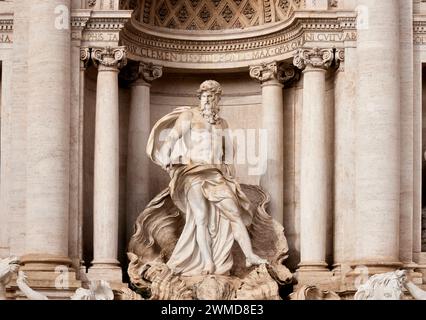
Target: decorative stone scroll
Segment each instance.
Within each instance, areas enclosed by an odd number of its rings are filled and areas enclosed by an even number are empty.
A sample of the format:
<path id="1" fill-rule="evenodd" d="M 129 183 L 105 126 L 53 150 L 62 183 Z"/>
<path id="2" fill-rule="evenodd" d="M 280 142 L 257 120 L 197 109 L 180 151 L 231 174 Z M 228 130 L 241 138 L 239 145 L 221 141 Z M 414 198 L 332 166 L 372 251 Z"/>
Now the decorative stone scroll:
<path id="1" fill-rule="evenodd" d="M 308 49 L 303 49 L 299 49 L 296 54 L 294 58 L 294 65 L 298 68 L 302 70 L 309 66 L 315 68 L 321 68 L 326 69 L 330 67 L 333 62 L 334 58 L 334 49 L 322 49 L 318 48 Z"/>
<path id="2" fill-rule="evenodd" d="M 162 66 L 156 65 L 151 64 L 153 63 L 147 63 L 141 62 L 139 65 L 139 78 L 144 81 L 148 83 L 150 83 L 157 79 L 162 77 L 163 73 L 163 69 Z"/>
<path id="3" fill-rule="evenodd" d="M 80 50 L 80 57 L 81 65 L 83 69 L 87 68 L 88 64 L 89 64 L 91 55 L 90 48 L 86 47 L 81 47 Z"/>
<path id="4" fill-rule="evenodd" d="M 114 48 L 110 47 L 102 48 L 96 48 L 92 49 L 92 60 L 96 67 L 101 66 L 105 68 L 122 68 L 127 64 L 126 49 L 123 45 L 122 47 L 118 47 Z"/>
<path id="5" fill-rule="evenodd" d="M 294 68 L 275 62 L 270 63 L 264 63 L 260 65 L 250 67 L 250 76 L 255 79 L 256 79 L 262 83 L 273 80 L 276 80 L 280 82 L 286 82 L 292 79 L 296 76 L 296 72 Z"/>
<path id="6" fill-rule="evenodd" d="M 335 63 L 338 69 L 338 71 L 344 71 L 345 52 L 345 49 L 344 49 L 338 48 L 340 49 L 336 49 L 335 54 Z"/>

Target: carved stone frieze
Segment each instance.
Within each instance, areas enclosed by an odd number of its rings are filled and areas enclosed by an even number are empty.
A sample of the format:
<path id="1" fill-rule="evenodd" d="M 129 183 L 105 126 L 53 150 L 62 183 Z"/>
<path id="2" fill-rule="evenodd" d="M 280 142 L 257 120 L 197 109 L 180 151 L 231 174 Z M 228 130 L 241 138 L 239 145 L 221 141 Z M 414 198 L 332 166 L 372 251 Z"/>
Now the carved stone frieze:
<path id="1" fill-rule="evenodd" d="M 84 10 L 82 11 L 73 11 L 71 16 L 72 36 L 72 40 L 81 40 L 84 46 L 117 46 L 119 43 L 119 34 L 131 16 L 131 11 L 124 10 L 116 11 L 90 11 Z"/>
<path id="2" fill-rule="evenodd" d="M 282 61 L 292 58 L 297 49 L 304 47 L 313 47 L 323 43 L 322 47 L 338 47 L 355 46 L 357 38 L 356 23 L 356 15 L 348 12 L 346 17 L 339 13 L 321 13 L 314 19 L 306 13 L 300 12 L 289 22 L 282 26 L 262 29 L 262 31 L 254 33 L 248 30 L 236 33 L 228 33 L 222 37 L 202 36 L 182 31 L 178 33 L 162 29 L 161 33 L 137 23 L 133 18 L 121 35 L 122 44 L 128 47 L 130 57 L 134 60 L 145 61 L 160 64 L 166 67 L 189 67 L 197 69 L 216 68 L 219 62 L 223 68 L 247 67 L 251 65 L 274 61 Z"/>
<path id="3" fill-rule="evenodd" d="M 303 48 L 298 50 L 294 58 L 294 65 L 300 69 L 304 69 L 308 66 L 315 68 L 321 68 L 326 69 L 330 67 L 333 62 L 334 58 L 334 49 L 323 49 L 315 47 L 317 48 L 309 49 Z"/>
<path id="4" fill-rule="evenodd" d="M 118 47 L 114 48 L 110 47 L 104 48 L 96 48 L 92 49 L 92 60 L 96 66 L 101 66 L 105 68 L 119 68 L 123 67 L 127 64 L 126 49 L 125 47 Z"/>
<path id="5" fill-rule="evenodd" d="M 417 15 L 419 16 L 414 16 L 413 28 L 414 34 L 413 36 L 414 40 L 414 45 L 420 46 L 424 46 L 426 43 L 426 19 L 424 15 Z"/>

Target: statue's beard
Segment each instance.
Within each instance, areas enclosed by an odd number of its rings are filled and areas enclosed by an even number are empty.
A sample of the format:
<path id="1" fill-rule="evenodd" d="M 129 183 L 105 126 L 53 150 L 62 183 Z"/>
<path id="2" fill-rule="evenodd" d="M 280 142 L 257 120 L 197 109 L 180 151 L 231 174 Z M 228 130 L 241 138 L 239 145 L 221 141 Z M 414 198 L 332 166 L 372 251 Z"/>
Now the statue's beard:
<path id="1" fill-rule="evenodd" d="M 208 123 L 212 124 L 216 124 L 220 122 L 219 111 L 219 109 L 217 108 L 208 107 L 205 105 L 203 106 L 201 106 L 201 113 L 203 117 Z"/>

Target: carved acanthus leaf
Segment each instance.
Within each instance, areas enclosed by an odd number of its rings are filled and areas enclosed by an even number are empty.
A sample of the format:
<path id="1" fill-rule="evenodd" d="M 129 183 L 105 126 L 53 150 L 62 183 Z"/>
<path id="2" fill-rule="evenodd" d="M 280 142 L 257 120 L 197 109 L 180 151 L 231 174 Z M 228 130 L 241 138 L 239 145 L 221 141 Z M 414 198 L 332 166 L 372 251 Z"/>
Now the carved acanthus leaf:
<path id="1" fill-rule="evenodd" d="M 280 64 L 276 62 L 266 63 L 259 65 L 250 67 L 250 76 L 255 79 L 263 83 L 267 81 L 276 80 L 280 82 L 285 82 L 290 80 L 295 77 L 296 73 L 293 67 L 289 67 L 284 65 L 285 64 Z"/>
<path id="2" fill-rule="evenodd" d="M 296 67 L 300 69 L 304 69 L 308 66 L 315 68 L 321 68 L 326 69 L 330 67 L 333 62 L 334 58 L 334 49 L 324 49 L 318 48 L 308 49 L 304 48 L 298 50 L 294 58 L 293 62 Z"/>
<path id="3" fill-rule="evenodd" d="M 122 46 L 123 47 L 116 47 L 96 48 L 92 49 L 92 59 L 96 67 L 97 66 L 101 65 L 105 67 L 120 68 L 124 67 L 127 63 L 127 54 L 126 47 Z"/>

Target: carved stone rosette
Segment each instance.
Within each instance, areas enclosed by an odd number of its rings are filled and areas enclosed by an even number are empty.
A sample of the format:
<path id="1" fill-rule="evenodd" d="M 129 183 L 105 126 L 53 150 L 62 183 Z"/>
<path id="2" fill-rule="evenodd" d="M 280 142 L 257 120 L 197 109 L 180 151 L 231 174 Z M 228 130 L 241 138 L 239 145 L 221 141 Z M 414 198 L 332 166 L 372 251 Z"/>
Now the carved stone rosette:
<path id="1" fill-rule="evenodd" d="M 292 79 L 296 76 L 296 72 L 294 68 L 275 62 L 270 63 L 266 63 L 259 65 L 250 67 L 250 76 L 255 79 L 263 83 L 274 80 L 280 82 L 286 82 Z"/>
<path id="2" fill-rule="evenodd" d="M 308 67 L 315 68 L 328 69 L 332 64 L 334 60 L 334 49 L 322 49 L 318 48 L 308 49 L 304 48 L 298 50 L 294 58 L 293 62 L 296 67 L 302 70 Z"/>
<path id="3" fill-rule="evenodd" d="M 99 71 L 111 70 L 117 70 L 123 67 L 127 64 L 127 52 L 126 47 L 122 46 L 120 47 L 116 47 L 96 48 L 92 49 L 92 60 L 95 66 L 99 67 Z"/>

